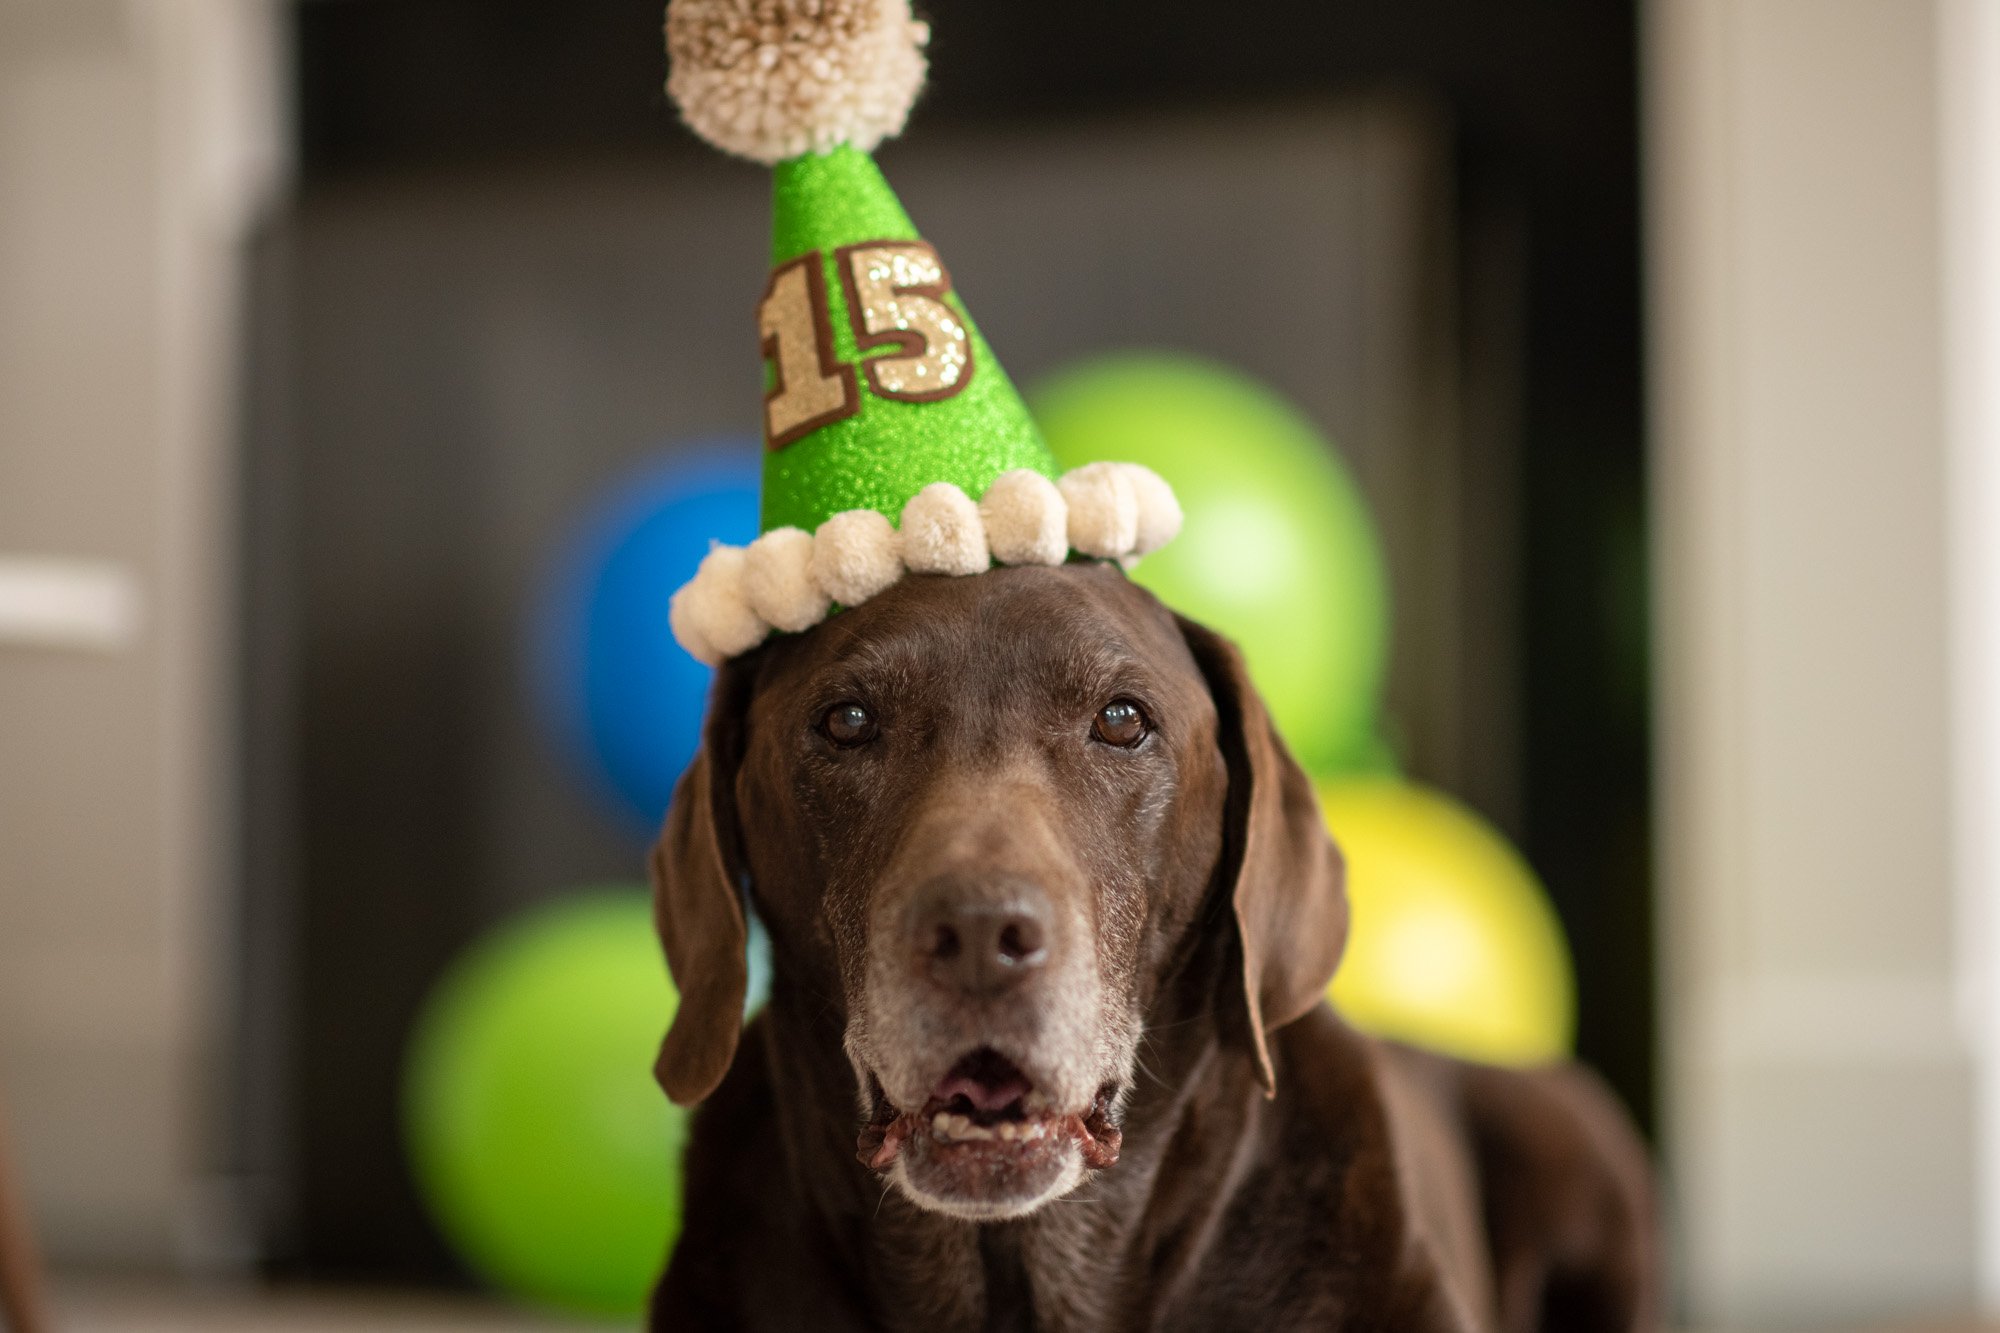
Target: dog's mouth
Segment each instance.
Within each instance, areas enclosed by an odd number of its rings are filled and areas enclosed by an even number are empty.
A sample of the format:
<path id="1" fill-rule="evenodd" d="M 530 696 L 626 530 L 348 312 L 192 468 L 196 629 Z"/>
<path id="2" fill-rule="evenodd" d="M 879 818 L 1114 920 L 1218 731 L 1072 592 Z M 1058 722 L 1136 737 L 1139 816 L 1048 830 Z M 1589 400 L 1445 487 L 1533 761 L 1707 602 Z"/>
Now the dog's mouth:
<path id="1" fill-rule="evenodd" d="M 871 1074 L 872 1115 L 857 1139 L 857 1158 L 877 1172 L 888 1171 L 905 1151 L 920 1150 L 929 1158 L 943 1157 L 996 1164 L 1039 1157 L 1073 1142 L 1087 1167 L 1104 1170 L 1117 1162 L 1122 1135 L 1110 1116 L 1115 1088 L 1106 1084 L 1085 1109 L 1069 1110 L 1055 1106 L 1014 1063 L 990 1047 L 981 1047 L 959 1060 L 935 1086 L 920 1109 L 898 1110 Z"/>

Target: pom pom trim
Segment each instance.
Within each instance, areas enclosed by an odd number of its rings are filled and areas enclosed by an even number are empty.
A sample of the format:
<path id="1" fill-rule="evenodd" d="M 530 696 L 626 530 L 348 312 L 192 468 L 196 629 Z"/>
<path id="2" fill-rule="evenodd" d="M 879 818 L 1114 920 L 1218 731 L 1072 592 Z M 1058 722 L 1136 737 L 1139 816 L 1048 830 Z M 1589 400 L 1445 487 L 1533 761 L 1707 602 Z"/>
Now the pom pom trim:
<path id="1" fill-rule="evenodd" d="M 928 486 L 904 508 L 901 534 L 872 509 L 833 515 L 814 535 L 787 528 L 766 534 L 745 551 L 718 544 L 704 560 L 699 572 L 670 599 L 670 626 L 683 649 L 712 666 L 760 645 L 774 629 L 798 633 L 828 618 L 839 605 L 855 605 L 914 571 L 969 576 L 995 565 L 1061 564 L 1070 551 L 1130 568 L 1143 556 L 1178 535 L 1183 515 L 1170 485 L 1145 466 L 1129 463 L 1092 463 L 1052 483 L 1036 474 L 1009 473 L 996 480 L 978 505 L 949 482 Z M 785 621 L 780 627 L 770 623 L 774 611 Z"/>

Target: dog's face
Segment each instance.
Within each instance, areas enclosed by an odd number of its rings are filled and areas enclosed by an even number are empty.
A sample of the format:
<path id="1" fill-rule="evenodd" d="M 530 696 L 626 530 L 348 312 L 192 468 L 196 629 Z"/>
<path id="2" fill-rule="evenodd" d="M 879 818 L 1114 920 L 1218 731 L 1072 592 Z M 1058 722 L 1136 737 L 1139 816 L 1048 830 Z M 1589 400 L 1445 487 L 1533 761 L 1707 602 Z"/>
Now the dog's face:
<path id="1" fill-rule="evenodd" d="M 1085 566 L 1060 577 L 1029 569 L 904 585 L 775 652 L 751 712 L 742 808 L 752 883 L 775 938 L 830 944 L 847 1013 L 846 1045 L 870 1129 L 869 1160 L 922 1204 L 978 1217 L 1015 1215 L 1073 1187 L 1088 1168 L 1116 1158 L 1115 1105 L 1130 1076 L 1142 1015 L 1164 959 L 1201 905 L 1220 850 L 1227 776 L 1208 687 L 1174 622 L 1115 570 Z M 768 854 L 767 838 L 807 855 Z"/>
<path id="2" fill-rule="evenodd" d="M 1025 1215 L 1117 1160 L 1120 1116 L 1150 1007 L 1201 944 L 1220 931 L 1239 931 L 1241 981 L 1219 996 L 1263 1063 L 1262 1031 L 1310 1008 L 1337 961 L 1346 919 L 1337 866 L 1303 778 L 1281 751 L 1228 645 L 1172 616 L 1110 566 L 1002 569 L 969 578 L 913 577 L 804 635 L 776 640 L 722 673 L 704 754 L 683 784 L 656 859 L 662 931 L 684 999 L 660 1066 L 668 1090 L 683 1101 L 704 1095 L 720 1076 L 736 1038 L 728 993 L 741 1005 L 741 920 L 731 883 L 745 881 L 773 939 L 777 967 L 811 994 L 838 999 L 859 1108 L 860 1157 L 924 1207 L 981 1220 Z"/>

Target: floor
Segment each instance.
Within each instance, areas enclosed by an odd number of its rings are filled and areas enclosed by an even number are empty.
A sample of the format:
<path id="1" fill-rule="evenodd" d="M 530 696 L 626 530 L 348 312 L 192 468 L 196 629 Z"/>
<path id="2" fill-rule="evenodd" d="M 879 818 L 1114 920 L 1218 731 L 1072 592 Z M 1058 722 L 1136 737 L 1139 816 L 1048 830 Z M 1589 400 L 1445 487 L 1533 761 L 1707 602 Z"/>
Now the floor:
<path id="1" fill-rule="evenodd" d="M 245 1288 L 182 1289 L 151 1284 L 90 1282 L 59 1284 L 54 1297 L 56 1333 L 302 1333 L 567 1333 L 601 1333 L 608 1326 L 543 1318 L 477 1297 L 360 1291 L 273 1291 Z"/>
<path id="2" fill-rule="evenodd" d="M 602 1333 L 608 1325 L 551 1320 L 476 1297 L 342 1290 L 263 1290 L 252 1288 L 185 1289 L 146 1283 L 92 1281 L 57 1284 L 55 1326 L 58 1333 L 416 1333 Z M 1830 1331 L 1824 1333 L 2000 1333 L 2000 1325 L 1932 1320 L 1918 1324 Z"/>

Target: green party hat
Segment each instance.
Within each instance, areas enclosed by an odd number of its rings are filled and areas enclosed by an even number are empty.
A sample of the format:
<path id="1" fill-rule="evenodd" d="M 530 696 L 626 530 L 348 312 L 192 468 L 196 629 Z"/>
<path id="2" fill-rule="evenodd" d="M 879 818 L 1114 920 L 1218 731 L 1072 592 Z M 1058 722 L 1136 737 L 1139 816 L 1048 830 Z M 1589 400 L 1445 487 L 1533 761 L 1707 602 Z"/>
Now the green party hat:
<path id="1" fill-rule="evenodd" d="M 923 242 L 870 155 L 844 143 L 824 154 L 811 153 L 776 164 L 774 187 L 773 274 L 790 275 L 790 265 L 815 264 L 822 270 L 816 287 L 826 300 L 836 378 L 854 377 L 854 391 L 823 423 L 800 430 L 796 414 L 771 420 L 783 397 L 768 400 L 762 526 L 813 528 L 837 512 L 868 507 L 895 519 L 908 501 L 929 484 L 947 480 L 978 496 L 1003 472 L 1023 467 L 1053 478 L 1056 467 L 1023 401 L 972 320 L 936 253 Z M 766 300 L 767 330 L 785 317 Z M 773 282 L 774 298 L 806 284 Z M 798 369 L 809 376 L 817 367 L 809 360 Z M 767 334 L 766 351 L 783 343 Z"/>
<path id="2" fill-rule="evenodd" d="M 747 549 L 717 547 L 672 602 L 673 632 L 690 653 L 711 663 L 748 651 L 774 630 L 799 632 L 882 591 L 908 573 L 968 575 L 1002 564 L 1060 564 L 1074 554 L 1127 562 L 1169 540 L 1179 529 L 1180 510 L 1164 481 L 1138 465 L 1099 462 L 1057 478 L 1054 462 L 1025 404 L 974 323 L 937 252 L 921 237 L 869 154 L 881 140 L 899 132 L 924 79 L 927 26 L 912 19 L 908 0 L 670 0 L 667 18 L 671 92 L 691 129 L 715 146 L 774 168 L 772 270 L 756 312 L 765 365 L 763 535 Z"/>

